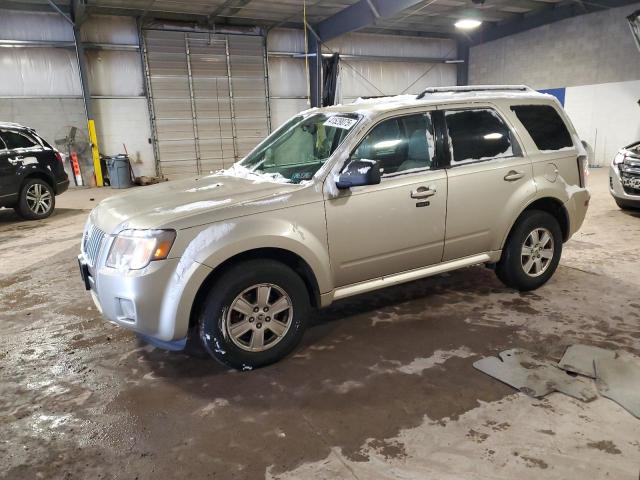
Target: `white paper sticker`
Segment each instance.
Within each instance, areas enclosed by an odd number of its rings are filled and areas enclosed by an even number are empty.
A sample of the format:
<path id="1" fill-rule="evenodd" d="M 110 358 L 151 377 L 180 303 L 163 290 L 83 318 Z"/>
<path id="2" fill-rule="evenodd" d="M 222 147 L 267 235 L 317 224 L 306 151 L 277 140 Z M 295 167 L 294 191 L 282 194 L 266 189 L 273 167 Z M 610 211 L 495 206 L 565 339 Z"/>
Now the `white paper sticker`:
<path id="1" fill-rule="evenodd" d="M 344 129 L 349 129 L 357 123 L 357 119 L 354 119 L 346 117 L 337 116 L 333 116 L 323 123 L 324 126 L 334 127 Z"/>

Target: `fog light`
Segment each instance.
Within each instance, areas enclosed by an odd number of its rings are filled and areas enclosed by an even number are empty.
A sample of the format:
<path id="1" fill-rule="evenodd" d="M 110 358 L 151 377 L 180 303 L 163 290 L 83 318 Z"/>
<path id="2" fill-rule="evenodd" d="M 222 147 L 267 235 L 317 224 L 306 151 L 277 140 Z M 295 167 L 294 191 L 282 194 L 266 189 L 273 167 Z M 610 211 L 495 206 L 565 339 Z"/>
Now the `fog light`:
<path id="1" fill-rule="evenodd" d="M 121 315 L 120 314 L 121 319 L 126 320 L 135 321 L 136 319 L 135 305 L 132 301 L 128 299 L 118 298 Z"/>

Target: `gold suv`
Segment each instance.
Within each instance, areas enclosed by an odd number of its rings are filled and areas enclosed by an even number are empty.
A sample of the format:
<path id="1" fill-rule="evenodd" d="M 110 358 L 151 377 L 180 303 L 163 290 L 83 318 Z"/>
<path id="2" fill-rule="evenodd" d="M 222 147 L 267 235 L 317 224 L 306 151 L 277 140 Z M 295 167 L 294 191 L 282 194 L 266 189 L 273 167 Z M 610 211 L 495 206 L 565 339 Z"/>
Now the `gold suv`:
<path id="1" fill-rule="evenodd" d="M 209 176 L 146 187 L 103 201 L 91 212 L 83 236 L 79 260 L 82 277 L 98 308 L 108 320 L 135 331 L 152 344 L 175 350 L 184 348 L 188 340 L 200 342 L 215 359 L 241 370 L 270 364 L 290 352 L 302 337 L 310 307 L 328 307 L 334 300 L 476 264 L 489 264 L 506 285 L 524 291 L 542 286 L 556 270 L 564 244 L 583 223 L 590 196 L 585 187 L 586 154 L 569 119 L 556 99 L 522 86 L 430 88 L 421 94 L 365 100 L 348 105 L 309 110 L 294 116 L 233 167 Z"/>

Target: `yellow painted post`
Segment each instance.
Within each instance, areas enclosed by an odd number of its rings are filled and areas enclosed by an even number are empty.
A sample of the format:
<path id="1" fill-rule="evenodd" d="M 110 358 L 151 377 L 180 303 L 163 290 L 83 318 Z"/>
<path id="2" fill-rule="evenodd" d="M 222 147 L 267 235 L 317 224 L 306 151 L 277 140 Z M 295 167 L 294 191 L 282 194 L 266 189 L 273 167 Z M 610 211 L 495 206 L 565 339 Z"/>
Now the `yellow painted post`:
<path id="1" fill-rule="evenodd" d="M 95 175 L 96 182 L 96 186 L 103 187 L 103 178 L 102 174 L 100 158 L 99 149 L 95 127 L 95 123 L 93 119 L 88 119 L 88 125 L 89 139 L 92 146 L 92 152 Z"/>

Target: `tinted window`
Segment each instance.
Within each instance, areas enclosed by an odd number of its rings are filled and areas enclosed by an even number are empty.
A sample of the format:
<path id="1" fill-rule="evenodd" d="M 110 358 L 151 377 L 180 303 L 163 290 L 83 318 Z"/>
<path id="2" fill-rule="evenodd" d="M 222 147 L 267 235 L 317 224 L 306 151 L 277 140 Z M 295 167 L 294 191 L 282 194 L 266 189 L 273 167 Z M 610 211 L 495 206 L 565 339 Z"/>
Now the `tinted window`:
<path id="1" fill-rule="evenodd" d="M 409 171 L 407 170 L 430 168 L 435 158 L 435 149 L 434 132 L 430 114 L 419 114 L 386 120 L 375 127 L 365 138 L 356 149 L 352 155 L 352 159 L 368 159 L 378 161 L 383 171 L 383 175 L 387 175 Z"/>
<path id="2" fill-rule="evenodd" d="M 513 156 L 512 142 L 510 130 L 496 112 L 490 109 L 476 109 L 472 110 L 446 111 L 445 116 L 454 163 L 470 162 L 500 157 L 508 157 Z"/>
<path id="3" fill-rule="evenodd" d="M 573 143 L 570 135 L 562 119 L 558 113 L 553 107 L 546 105 L 527 105 L 523 106 L 512 106 L 511 108 L 527 130 L 539 150 L 558 150 L 567 147 L 572 147 Z"/>
<path id="4" fill-rule="evenodd" d="M 17 132 L 9 131 L 1 131 L 0 135 L 6 144 L 8 149 L 27 148 L 31 147 L 36 146 L 35 142 L 24 135 Z"/>

